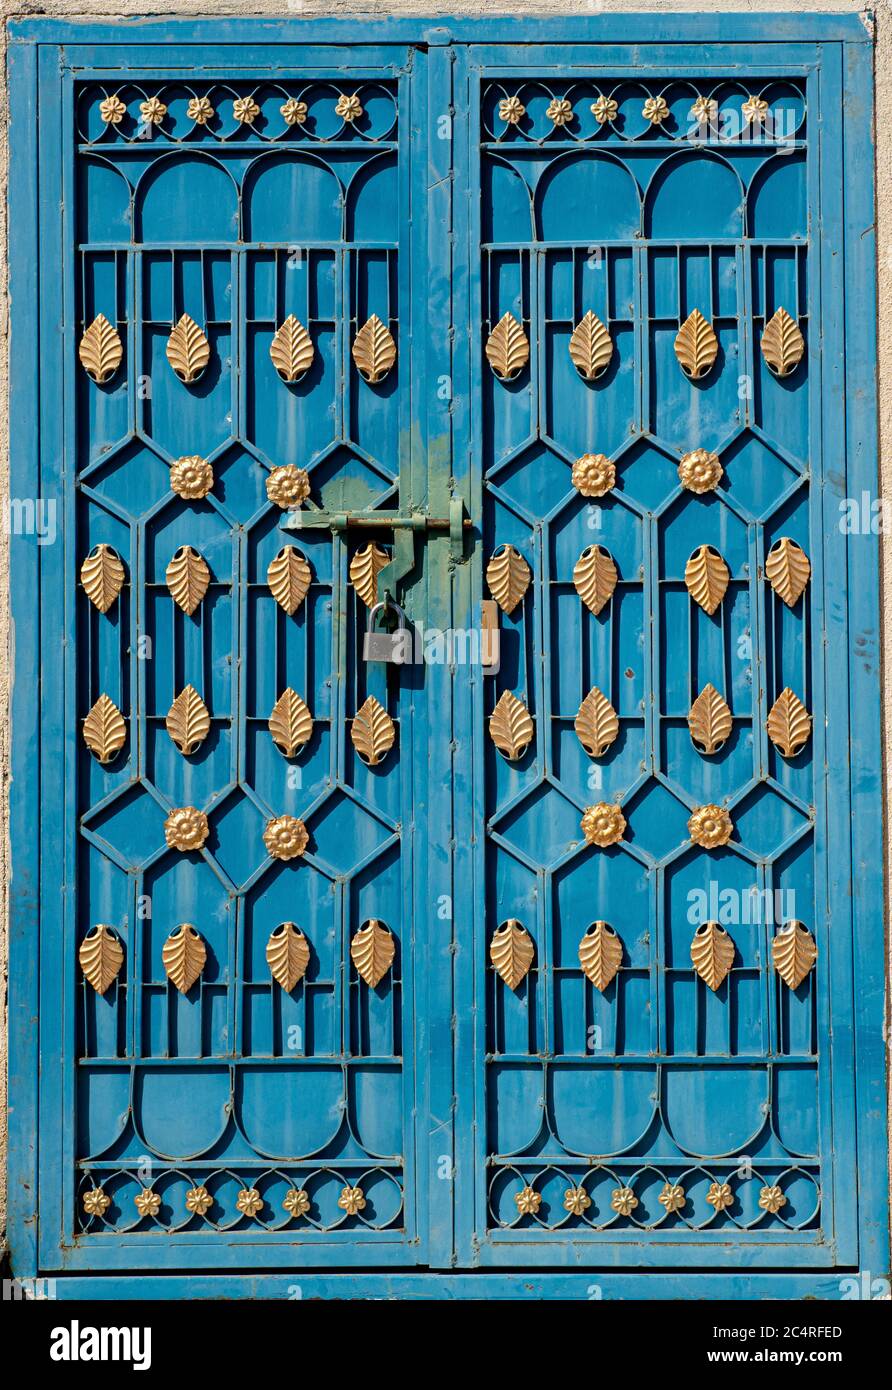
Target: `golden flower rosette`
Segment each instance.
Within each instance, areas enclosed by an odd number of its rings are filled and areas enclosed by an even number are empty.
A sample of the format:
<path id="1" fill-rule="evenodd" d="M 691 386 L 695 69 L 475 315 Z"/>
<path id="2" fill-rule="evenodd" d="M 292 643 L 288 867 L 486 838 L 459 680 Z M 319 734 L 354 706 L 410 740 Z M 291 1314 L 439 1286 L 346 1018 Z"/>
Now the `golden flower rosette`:
<path id="1" fill-rule="evenodd" d="M 587 808 L 582 819 L 581 826 L 585 840 L 589 844 L 605 847 L 618 843 L 622 838 L 627 823 L 619 806 L 613 803 L 601 802 Z"/>

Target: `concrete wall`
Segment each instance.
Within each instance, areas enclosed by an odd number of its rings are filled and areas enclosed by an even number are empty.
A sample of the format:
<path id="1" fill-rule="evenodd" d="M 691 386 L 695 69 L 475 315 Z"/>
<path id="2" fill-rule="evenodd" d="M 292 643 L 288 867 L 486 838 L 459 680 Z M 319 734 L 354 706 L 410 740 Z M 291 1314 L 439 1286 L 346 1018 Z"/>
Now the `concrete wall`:
<path id="1" fill-rule="evenodd" d="M 2 39 L 5 51 L 5 19 L 41 15 L 86 19 L 103 16 L 218 15 L 287 15 L 302 17 L 362 14 L 366 16 L 468 14 L 515 15 L 518 39 L 523 40 L 523 16 L 539 14 L 658 13 L 689 12 L 834 13 L 861 12 L 864 24 L 876 30 L 876 71 L 879 304 L 879 380 L 882 495 L 892 498 L 892 115 L 892 0 L 876 0 L 872 14 L 850 0 L 565 0 L 439 0 L 306 0 L 178 0 L 156 5 L 147 0 L 0 0 L 4 24 Z M 6 821 L 9 744 L 8 720 L 0 717 L 0 805 L 3 819 L 0 840 L 0 967 L 0 1153 L 5 1149 L 6 1119 L 5 1088 L 5 929 L 10 868 Z M 883 686 L 887 800 L 892 731 L 892 536 L 883 538 Z M 8 536 L 0 533 L 0 710 L 6 711 L 12 678 L 8 597 Z M 6 380 L 8 321 L 5 295 L 0 301 L 0 492 L 8 494 Z M 0 98 L 0 183 L 5 190 L 8 159 L 4 53 Z M 0 206 L 0 284 L 5 284 L 8 211 L 4 197 Z M 5 1212 L 5 1189 L 0 1178 L 0 1230 Z M 886 837 L 887 874 L 892 865 L 892 845 Z"/>

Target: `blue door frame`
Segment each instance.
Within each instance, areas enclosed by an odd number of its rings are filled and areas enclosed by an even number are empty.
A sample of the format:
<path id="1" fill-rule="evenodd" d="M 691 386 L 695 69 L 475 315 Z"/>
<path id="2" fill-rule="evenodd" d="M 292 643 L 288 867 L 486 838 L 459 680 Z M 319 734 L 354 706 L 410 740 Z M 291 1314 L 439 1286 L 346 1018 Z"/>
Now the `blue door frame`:
<path id="1" fill-rule="evenodd" d="M 295 1296 L 471 1297 L 846 1297 L 853 1270 L 880 1277 L 888 1266 L 883 1010 L 884 993 L 877 537 L 844 534 L 836 524 L 840 500 L 877 491 L 871 41 L 857 16 L 611 16 L 528 21 L 519 47 L 516 21 L 367 22 L 359 50 L 353 21 L 153 21 L 135 26 L 24 21 L 11 25 L 12 143 L 12 498 L 60 498 L 61 545 L 17 534 L 11 544 L 15 668 L 11 810 L 10 1216 L 14 1271 L 21 1277 L 52 1274 L 62 1296 Z M 518 1005 L 485 970 L 495 920 L 522 915 L 487 825 L 507 804 L 484 799 L 493 783 L 516 801 L 524 787 L 492 771 L 484 733 L 492 693 L 478 669 L 432 665 L 404 688 L 394 715 L 417 751 L 402 769 L 399 797 L 412 900 L 402 921 L 404 1209 L 399 1235 L 313 1241 L 170 1238 L 148 1256 L 142 1237 L 72 1236 L 73 1167 L 74 962 L 63 957 L 58 904 L 76 896 L 69 799 L 54 790 L 71 765 L 77 731 L 68 718 L 75 629 L 69 618 L 74 526 L 72 458 L 76 284 L 73 272 L 74 86 L 118 70 L 137 76 L 169 73 L 174 44 L 178 67 L 239 76 L 248 42 L 254 68 L 393 78 L 414 131 L 397 152 L 412 213 L 400 230 L 401 341 L 408 383 L 395 498 L 444 516 L 455 493 L 478 530 L 459 565 L 446 539 L 431 539 L 407 598 L 410 615 L 441 629 L 472 627 L 480 608 L 485 558 L 506 539 L 528 553 L 535 573 L 533 653 L 550 651 L 550 604 L 543 601 L 549 541 L 505 528 L 518 503 L 500 511 L 497 442 L 479 408 L 489 390 L 479 326 L 517 303 L 521 318 L 532 324 L 550 253 L 540 227 L 529 252 L 541 270 L 502 304 L 484 300 L 481 258 L 507 239 L 484 227 L 479 213 L 489 138 L 478 122 L 487 84 L 526 81 L 535 44 L 535 74 L 560 82 L 628 71 L 629 44 L 636 44 L 635 79 L 706 71 L 720 78 L 738 68 L 801 82 L 816 117 L 806 153 L 808 188 L 821 187 L 820 229 L 809 233 L 808 312 L 815 374 L 821 373 L 808 420 L 808 454 L 817 478 L 810 504 L 813 624 L 823 623 L 825 662 L 815 659 L 811 707 L 828 774 L 816 787 L 815 931 L 825 971 L 815 1015 L 822 1065 L 821 1131 L 833 1137 L 821 1178 L 830 1219 L 800 1236 L 746 1232 L 729 1257 L 723 1227 L 690 1244 L 670 1231 L 560 1234 L 526 1221 L 517 1226 L 489 1206 L 502 1146 L 489 1139 L 490 1107 L 512 1114 L 502 1078 L 518 1061 L 502 1033 L 494 1044 L 490 1006 L 504 1028 L 537 1027 L 539 1003 L 519 1023 Z M 550 918 L 529 925 L 548 981 Z M 535 682 L 526 698 L 544 718 L 552 693 Z M 536 1170 L 518 1158 L 511 1174 L 535 1183 Z M 542 1004 L 545 1029 L 562 1026 L 554 1005 Z M 540 745 L 531 777 L 552 758 Z M 550 1055 L 537 1034 L 528 1051 Z M 451 916 L 428 907 L 450 898 Z M 520 852 L 538 873 L 529 843 Z"/>

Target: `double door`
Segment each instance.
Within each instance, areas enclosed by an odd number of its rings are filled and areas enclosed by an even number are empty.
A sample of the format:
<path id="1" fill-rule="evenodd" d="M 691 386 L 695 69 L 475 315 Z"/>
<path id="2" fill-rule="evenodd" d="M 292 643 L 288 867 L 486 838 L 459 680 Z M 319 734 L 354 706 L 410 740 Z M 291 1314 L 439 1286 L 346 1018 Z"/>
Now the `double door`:
<path id="1" fill-rule="evenodd" d="M 834 164 L 840 45 L 766 46 L 756 63 L 733 46 L 619 45 L 449 42 L 261 43 L 248 65 L 212 42 L 190 68 L 151 44 L 67 47 L 61 75 L 41 71 L 40 131 L 61 131 L 58 159 L 39 164 L 37 206 L 64 208 L 43 227 L 39 407 L 42 471 L 59 499 L 61 546 L 41 550 L 44 784 L 39 1016 L 41 1071 L 40 1263 L 79 1272 L 579 1268 L 829 1271 L 858 1264 L 854 970 L 849 817 L 845 537 L 837 526 L 842 283 L 829 261 L 844 215 Z M 395 602 L 409 624 L 399 662 L 366 660 L 366 634 L 388 631 Z"/>

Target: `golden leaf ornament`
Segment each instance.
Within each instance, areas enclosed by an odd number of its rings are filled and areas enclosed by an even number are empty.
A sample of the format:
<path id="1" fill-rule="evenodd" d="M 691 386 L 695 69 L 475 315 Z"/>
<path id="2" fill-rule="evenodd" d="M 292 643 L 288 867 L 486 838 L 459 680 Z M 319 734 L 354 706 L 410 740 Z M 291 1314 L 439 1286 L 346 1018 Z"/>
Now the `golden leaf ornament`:
<path id="1" fill-rule="evenodd" d="M 809 559 L 800 546 L 789 537 L 783 537 L 778 539 L 770 549 L 765 562 L 765 573 L 773 589 L 787 606 L 793 607 L 803 592 L 810 578 L 811 570 Z"/>
<path id="2" fill-rule="evenodd" d="M 530 350 L 528 338 L 521 325 L 511 313 L 507 312 L 498 322 L 490 334 L 485 347 L 485 355 L 494 373 L 500 380 L 509 381 L 519 376 L 529 360 Z"/>
<path id="3" fill-rule="evenodd" d="M 601 993 L 607 988 L 616 975 L 622 963 L 623 951 L 622 942 L 613 928 L 606 921 L 596 921 L 589 926 L 580 943 L 578 952 L 581 967 L 586 977 Z"/>
<path id="4" fill-rule="evenodd" d="M 490 591 L 501 609 L 507 614 L 513 612 L 524 596 L 531 581 L 531 570 L 526 560 L 514 546 L 507 544 L 498 548 L 489 560 L 486 571 L 486 580 Z"/>
<path id="5" fill-rule="evenodd" d="M 581 823 L 582 832 L 586 843 L 604 848 L 620 842 L 626 827 L 627 822 L 619 806 L 614 803 L 602 802 L 586 808 Z"/>
<path id="6" fill-rule="evenodd" d="M 573 581 L 577 592 L 584 603 L 596 617 L 601 612 L 614 592 L 618 577 L 617 569 L 612 557 L 606 549 L 596 544 L 585 548 L 573 569 Z"/>
<path id="7" fill-rule="evenodd" d="M 85 937 L 79 946 L 78 959 L 84 977 L 99 995 L 103 995 L 117 976 L 124 962 L 124 952 L 121 943 L 110 927 L 104 924 L 97 924 Z"/>
<path id="8" fill-rule="evenodd" d="M 393 367 L 397 356 L 397 349 L 395 341 L 390 331 L 377 315 L 373 314 L 356 335 L 352 347 L 352 356 L 358 371 L 365 381 L 373 385 L 382 381 Z"/>
<path id="9" fill-rule="evenodd" d="M 731 969 L 735 956 L 735 947 L 732 938 L 718 922 L 710 921 L 703 924 L 697 928 L 692 941 L 690 951 L 692 963 L 697 974 L 713 991 L 717 991 Z"/>
<path id="10" fill-rule="evenodd" d="M 489 731 L 491 739 L 499 750 L 508 761 L 516 761 L 523 757 L 534 737 L 534 724 L 526 705 L 511 692 L 506 690 L 499 699 L 489 720 Z"/>
<path id="11" fill-rule="evenodd" d="M 210 358 L 210 344 L 204 332 L 190 316 L 184 313 L 172 330 L 166 346 L 166 355 L 171 367 L 180 380 L 186 384 L 193 384 L 200 378 L 207 366 Z"/>
<path id="12" fill-rule="evenodd" d="M 579 707 L 574 726 L 578 739 L 590 758 L 600 759 L 619 734 L 618 718 L 612 705 L 597 687 L 592 688 Z"/>
<path id="13" fill-rule="evenodd" d="M 309 836 L 306 826 L 301 819 L 288 815 L 282 815 L 269 820 L 263 833 L 263 841 L 270 856 L 281 861 L 288 861 L 303 856 L 309 841 Z"/>
<path id="14" fill-rule="evenodd" d="M 314 348 L 308 332 L 295 315 L 290 314 L 276 331 L 270 346 L 270 357 L 281 379 L 288 383 L 298 382 L 311 365 L 314 357 Z"/>
<path id="15" fill-rule="evenodd" d="M 786 758 L 793 758 L 807 742 L 811 733 L 812 719 L 799 697 L 787 686 L 777 698 L 768 716 L 766 726 L 770 739 Z"/>
<path id="16" fill-rule="evenodd" d="M 85 744 L 101 764 L 105 765 L 112 761 L 123 746 L 126 738 L 126 726 L 122 714 L 110 697 L 103 693 L 98 698 L 85 718 L 83 726 L 83 736 Z"/>
<path id="17" fill-rule="evenodd" d="M 760 345 L 762 354 L 770 369 L 781 378 L 791 375 L 802 359 L 805 352 L 805 342 L 797 323 L 784 308 L 780 306 L 765 326 Z"/>
<path id="18" fill-rule="evenodd" d="M 350 734 L 351 740 L 361 760 L 368 766 L 376 766 L 381 763 L 395 743 L 395 725 L 387 712 L 375 697 L 369 696 L 357 711 L 351 723 Z"/>
<path id="19" fill-rule="evenodd" d="M 81 566 L 80 577 L 82 585 L 89 599 L 101 613 L 106 613 L 119 595 L 125 581 L 125 569 L 118 553 L 109 545 L 100 543 L 86 556 Z"/>
<path id="20" fill-rule="evenodd" d="M 305 702 L 292 688 L 288 687 L 275 702 L 268 721 L 268 727 L 274 743 L 286 757 L 293 758 L 308 741 L 312 733 L 313 725 L 312 715 Z"/>
<path id="21" fill-rule="evenodd" d="M 273 977 L 286 993 L 290 993 L 304 976 L 310 960 L 310 950 L 306 935 L 292 922 L 285 922 L 278 925 L 270 935 L 266 949 L 266 959 Z"/>
<path id="22" fill-rule="evenodd" d="M 528 932 L 517 919 L 509 919 L 497 927 L 490 942 L 490 961 L 509 989 L 516 990 L 529 971 L 534 957 L 534 944 Z"/>
<path id="23" fill-rule="evenodd" d="M 170 738 L 184 756 L 190 756 L 199 748 L 210 730 L 210 715 L 205 703 L 193 686 L 189 683 L 173 701 L 166 717 L 165 725 Z"/>
<path id="24" fill-rule="evenodd" d="M 727 590 L 730 575 L 727 564 L 717 550 L 707 545 L 701 545 L 692 554 L 686 564 L 684 576 L 686 588 L 694 601 L 710 616 L 716 612 Z"/>
<path id="25" fill-rule="evenodd" d="M 99 314 L 87 328 L 80 341 L 78 352 L 80 363 L 94 382 L 101 385 L 107 383 L 115 376 L 123 357 L 123 344 L 116 329 L 103 314 Z"/>
<path id="26" fill-rule="evenodd" d="M 613 343 L 609 332 L 603 323 L 592 311 L 588 310 L 572 332 L 569 344 L 569 353 L 574 366 L 581 376 L 588 381 L 594 381 L 606 370 L 613 354 Z"/>
<path id="27" fill-rule="evenodd" d="M 289 617 L 295 613 L 305 598 L 311 582 L 311 573 L 309 565 L 302 553 L 295 546 L 285 546 L 270 563 L 267 572 L 267 580 L 271 593 L 276 601 Z"/>
<path id="28" fill-rule="evenodd" d="M 176 604 L 189 616 L 193 614 L 206 594 L 210 581 L 210 571 L 204 558 L 192 546 L 183 546 L 177 550 L 168 565 L 165 574 L 167 586 Z"/>
<path id="29" fill-rule="evenodd" d="M 391 559 L 387 552 L 372 542 L 354 554 L 349 567 L 349 578 L 362 601 L 370 608 L 377 602 L 377 578 L 381 571 L 390 563 Z"/>
<path id="30" fill-rule="evenodd" d="M 350 946 L 350 955 L 357 973 L 371 988 L 375 988 L 391 968 L 395 957 L 395 944 L 393 935 L 383 922 L 376 919 L 371 919 L 360 927 L 352 938 Z"/>
<path id="31" fill-rule="evenodd" d="M 701 752 L 711 756 L 719 750 L 732 732 L 733 724 L 731 712 L 725 700 L 712 684 L 707 684 L 693 703 L 688 715 L 688 724 L 692 740 Z"/>
<path id="32" fill-rule="evenodd" d="M 685 374 L 692 380 L 700 380 L 710 373 L 718 354 L 718 342 L 711 324 L 698 309 L 694 309 L 681 326 L 675 339 L 674 346 L 675 355 Z"/>
<path id="33" fill-rule="evenodd" d="M 186 995 L 205 968 L 207 956 L 205 944 L 195 927 L 187 922 L 176 927 L 168 937 L 162 950 L 162 961 L 166 974 L 179 992 Z"/>

